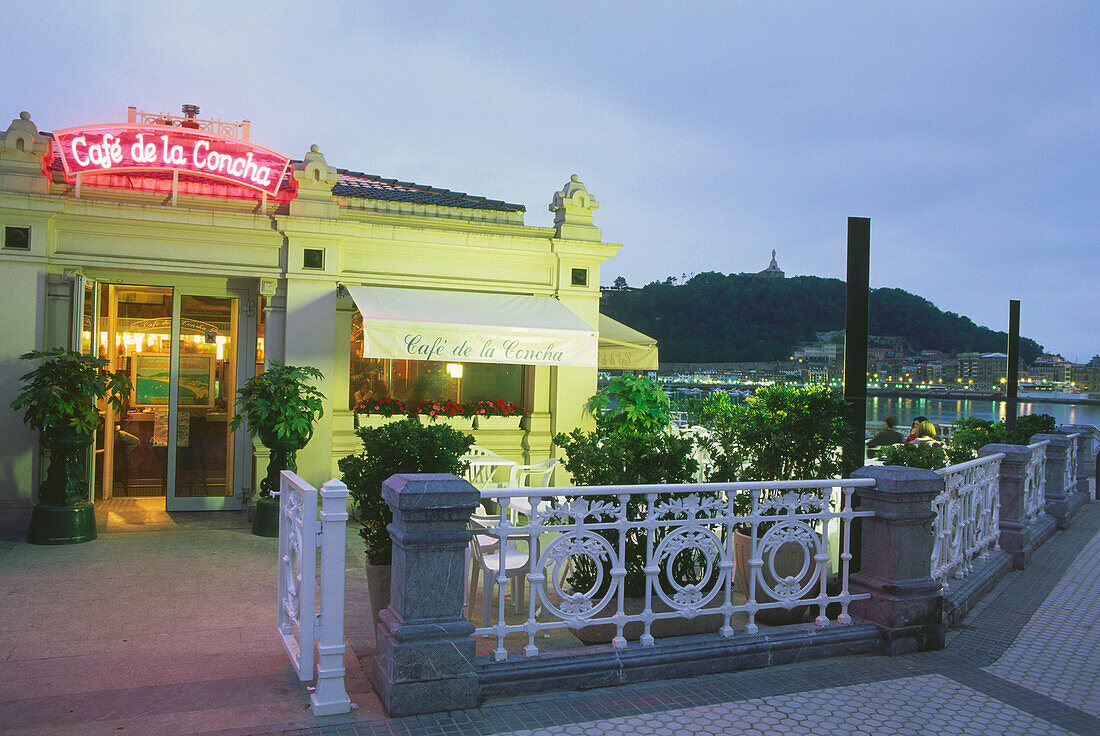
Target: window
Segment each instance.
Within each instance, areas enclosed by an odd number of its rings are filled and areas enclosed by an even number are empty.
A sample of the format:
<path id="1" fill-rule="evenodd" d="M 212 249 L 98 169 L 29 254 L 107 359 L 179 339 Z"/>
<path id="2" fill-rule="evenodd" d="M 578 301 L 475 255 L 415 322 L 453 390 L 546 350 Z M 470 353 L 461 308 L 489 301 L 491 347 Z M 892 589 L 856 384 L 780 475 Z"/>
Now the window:
<path id="1" fill-rule="evenodd" d="M 588 280 L 588 273 L 587 269 L 581 268 L 573 268 L 571 272 L 571 284 L 574 286 L 587 286 Z"/>
<path id="2" fill-rule="evenodd" d="M 350 353 L 349 407 L 353 409 L 364 400 L 392 397 L 408 404 L 434 400 L 441 401 L 449 399 L 464 404 L 482 400 L 502 400 L 522 404 L 524 366 L 508 364 L 466 363 L 385 359 L 363 357 L 363 333 L 361 316 L 357 311 L 352 318 Z"/>
<path id="3" fill-rule="evenodd" d="M 4 230 L 3 248 L 11 250 L 30 250 L 30 227 L 6 226 Z"/>
<path id="4" fill-rule="evenodd" d="M 324 249 L 318 249 L 306 248 L 303 252 L 303 268 L 307 269 L 324 270 Z"/>

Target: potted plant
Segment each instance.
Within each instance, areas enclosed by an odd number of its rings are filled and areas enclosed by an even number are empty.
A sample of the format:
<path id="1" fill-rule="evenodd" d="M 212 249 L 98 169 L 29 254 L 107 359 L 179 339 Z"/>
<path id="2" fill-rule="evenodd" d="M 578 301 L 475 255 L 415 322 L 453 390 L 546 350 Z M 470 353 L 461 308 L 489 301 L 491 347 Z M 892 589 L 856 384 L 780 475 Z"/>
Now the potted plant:
<path id="1" fill-rule="evenodd" d="M 229 426 L 234 430 L 246 421 L 251 436 L 257 436 L 270 453 L 266 477 L 261 480 L 252 532 L 260 536 L 273 537 L 278 535 L 278 501 L 270 494 L 279 488 L 279 475 L 282 470 L 296 471 L 296 452 L 305 446 L 312 437 L 314 422 L 322 416 L 324 395 L 308 381 L 324 379 L 320 370 L 309 366 L 292 366 L 273 360 L 271 366 L 262 373 L 249 379 L 238 392 L 237 412 Z"/>
<path id="2" fill-rule="evenodd" d="M 122 372 L 103 373 L 109 361 L 69 350 L 56 349 L 51 351 L 33 351 L 20 356 L 25 360 L 42 360 L 41 364 L 21 377 L 22 388 L 10 406 L 14 410 L 24 409 L 24 423 L 40 433 L 40 444 L 51 453 L 47 475 L 39 489 L 39 502 L 33 509 L 27 541 L 33 544 L 67 544 L 91 541 L 97 537 L 93 505 L 87 500 L 88 488 L 84 462 L 87 447 L 91 444 L 100 421 L 97 402 L 104 400 L 121 413 L 123 397 L 130 391 L 130 382 Z"/>
<path id="3" fill-rule="evenodd" d="M 467 411 L 475 420 L 475 428 L 479 430 L 494 429 L 519 429 L 524 413 L 522 408 L 517 402 L 508 402 L 502 399 L 496 400 L 481 400 L 473 402 L 467 406 Z"/>
<path id="4" fill-rule="evenodd" d="M 387 527 L 392 521 L 392 512 L 381 496 L 382 483 L 392 475 L 402 473 L 449 473 L 461 476 L 468 468 L 468 463 L 462 459 L 474 442 L 474 437 L 462 433 L 445 424 L 422 424 L 413 416 L 405 420 L 378 427 L 360 427 L 355 431 L 362 443 L 361 452 L 341 458 L 338 465 L 361 524 L 360 535 L 364 539 L 368 588 L 375 627 L 380 611 L 389 606 L 389 588 L 392 547 Z"/>
<path id="5" fill-rule="evenodd" d="M 801 480 L 838 478 L 841 470 L 841 446 L 846 435 L 843 400 L 828 388 L 771 386 L 758 389 L 754 396 L 714 416 L 712 427 L 714 469 L 709 479 L 713 482 Z M 734 530 L 735 574 L 740 587 L 747 594 L 751 577 L 748 565 L 752 543 L 749 528 Z M 803 566 L 805 552 L 800 545 L 788 541 L 775 550 L 774 569 L 780 578 L 794 576 Z M 757 613 L 757 619 L 765 623 L 788 623 L 800 620 L 805 611 L 804 605 L 788 611 L 767 609 Z M 752 512 L 751 495 L 742 493 L 734 500 L 736 513 L 746 516 Z M 774 589 L 778 581 L 766 566 L 760 570 L 767 576 L 765 582 Z M 758 603 L 773 601 L 758 585 L 755 597 Z M 765 522 L 757 526 L 757 535 L 763 535 L 771 525 Z M 810 565 L 805 575 L 815 575 L 815 565 Z M 797 581 L 800 586 L 807 582 L 808 577 Z"/>

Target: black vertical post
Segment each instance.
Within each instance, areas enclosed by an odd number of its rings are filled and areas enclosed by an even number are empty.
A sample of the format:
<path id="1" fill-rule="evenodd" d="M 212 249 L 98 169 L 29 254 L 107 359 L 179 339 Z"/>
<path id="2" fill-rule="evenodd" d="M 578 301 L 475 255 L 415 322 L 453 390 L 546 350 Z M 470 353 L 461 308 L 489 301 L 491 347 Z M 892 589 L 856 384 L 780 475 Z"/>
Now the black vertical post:
<path id="1" fill-rule="evenodd" d="M 848 217 L 846 296 L 846 313 L 843 379 L 844 398 L 847 409 L 848 439 L 843 448 L 843 464 L 845 477 L 864 464 L 867 388 L 869 274 L 870 218 Z"/>
<path id="2" fill-rule="evenodd" d="M 1009 329 L 1008 335 L 1007 358 L 1006 416 L 1006 428 L 1011 438 L 1015 431 L 1018 408 L 1018 384 L 1020 300 L 1010 300 Z"/>
<path id="3" fill-rule="evenodd" d="M 846 292 L 846 312 L 843 379 L 844 400 L 847 412 L 848 436 L 843 448 L 842 460 L 844 477 L 848 477 L 864 464 L 865 448 L 869 281 L 870 218 L 848 217 Z M 850 531 L 851 572 L 858 572 L 862 566 L 862 519 L 854 519 Z M 858 492 L 853 497 L 853 506 L 858 507 L 861 503 Z"/>

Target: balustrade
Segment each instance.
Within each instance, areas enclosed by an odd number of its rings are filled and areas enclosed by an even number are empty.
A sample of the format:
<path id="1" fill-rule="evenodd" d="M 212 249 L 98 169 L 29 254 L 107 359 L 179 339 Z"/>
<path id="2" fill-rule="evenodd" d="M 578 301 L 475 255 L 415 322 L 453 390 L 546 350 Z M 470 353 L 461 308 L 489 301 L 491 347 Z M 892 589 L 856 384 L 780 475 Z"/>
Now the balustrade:
<path id="1" fill-rule="evenodd" d="M 478 536 L 495 537 L 501 550 L 524 540 L 531 551 L 526 576 L 531 589 L 525 620 L 510 623 L 505 619 L 507 570 L 503 564 L 496 575 L 496 623 L 476 629 L 475 634 L 496 637 L 495 660 L 507 659 L 504 641 L 507 634 L 526 634 L 525 656 L 539 657 L 538 634 L 553 629 L 574 629 L 601 624 L 614 626 L 613 647 L 627 647 L 626 625 L 641 626 L 640 646 L 654 645 L 653 626 L 657 621 L 715 616 L 715 635 L 726 638 L 734 635 L 734 615 L 746 614 L 745 633 L 758 633 L 757 616 L 762 612 L 809 606 L 817 608 L 816 625 L 828 626 L 827 606 L 838 603 L 835 623 L 850 624 L 849 603 L 870 596 L 849 592 L 849 529 L 853 518 L 873 516 L 873 512 L 852 509 L 853 489 L 875 484 L 872 479 L 638 486 L 571 487 L 482 491 L 482 500 L 500 503 L 499 520 L 477 530 Z M 735 589 L 735 526 L 745 529 L 749 547 L 743 600 Z M 627 605 L 627 576 L 645 575 L 639 612 Z M 512 524 L 506 511 L 511 498 L 522 498 L 532 511 L 525 522 Z M 838 548 L 838 591 L 830 596 L 826 586 L 833 544 Z M 586 585 L 574 588 L 563 581 L 582 566 Z M 836 542 L 830 540 L 830 527 L 836 530 Z"/>
<path id="2" fill-rule="evenodd" d="M 949 578 L 962 579 L 970 573 L 976 560 L 987 558 L 990 550 L 997 547 L 999 535 L 999 465 L 1005 457 L 1003 452 L 934 471 L 944 480 L 943 492 L 932 501 L 936 517 L 933 526 L 932 577 L 940 582 L 947 592 Z"/>
<path id="3" fill-rule="evenodd" d="M 1024 509 L 1027 521 L 1033 520 L 1043 513 L 1045 508 L 1046 449 L 1049 444 L 1049 440 L 1043 440 L 1026 446 L 1031 454 L 1026 467 L 1024 494 Z"/>

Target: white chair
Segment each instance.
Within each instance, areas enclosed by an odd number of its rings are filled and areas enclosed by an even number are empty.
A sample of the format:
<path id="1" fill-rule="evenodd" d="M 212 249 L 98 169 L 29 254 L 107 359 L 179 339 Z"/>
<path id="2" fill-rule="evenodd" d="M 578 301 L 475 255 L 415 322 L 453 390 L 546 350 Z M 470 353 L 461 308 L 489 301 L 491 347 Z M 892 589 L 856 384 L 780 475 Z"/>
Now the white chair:
<path id="1" fill-rule="evenodd" d="M 470 547 L 472 558 L 470 566 L 470 584 L 466 600 L 472 605 L 476 591 L 479 575 L 483 576 L 482 595 L 482 612 L 483 626 L 489 625 L 494 584 L 503 564 L 504 573 L 511 583 L 511 593 L 516 613 L 520 611 L 526 575 L 530 562 L 530 551 L 521 551 L 515 542 L 522 537 L 513 536 L 506 538 L 502 549 L 500 538 L 488 534 L 478 533 L 477 528 L 488 528 L 500 522 L 499 516 L 476 514 L 471 516 L 472 537 Z M 502 586 L 499 594 L 503 596 L 505 592 Z"/>
<path id="2" fill-rule="evenodd" d="M 500 467 L 513 467 L 515 463 L 504 458 L 492 451 L 474 444 L 461 459 L 470 461 L 470 466 L 464 477 L 475 487 L 480 489 L 504 487 L 504 484 L 495 480 L 496 473 Z"/>
<path id="3" fill-rule="evenodd" d="M 555 457 L 535 464 L 513 466 L 510 470 L 508 488 L 540 488 L 549 487 L 551 478 L 555 467 L 558 461 Z"/>

